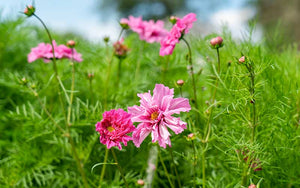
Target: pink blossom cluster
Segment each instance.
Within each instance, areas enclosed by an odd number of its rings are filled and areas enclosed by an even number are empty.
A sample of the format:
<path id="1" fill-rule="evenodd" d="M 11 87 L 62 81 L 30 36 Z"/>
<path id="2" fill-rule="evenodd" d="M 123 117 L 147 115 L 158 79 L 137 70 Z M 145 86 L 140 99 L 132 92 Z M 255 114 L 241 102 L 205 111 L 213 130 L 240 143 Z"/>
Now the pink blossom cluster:
<path id="1" fill-rule="evenodd" d="M 28 62 L 30 63 L 38 59 L 43 59 L 45 63 L 46 62 L 50 62 L 50 61 L 53 57 L 53 53 L 51 44 L 40 43 L 37 47 L 32 48 L 30 53 L 28 55 Z M 71 49 L 64 45 L 57 45 L 55 41 L 55 40 L 52 41 L 54 48 L 55 59 L 61 59 L 66 58 L 77 62 L 81 62 L 82 61 L 81 54 L 77 53 L 77 51 L 73 48 Z"/>
<path id="2" fill-rule="evenodd" d="M 141 40 L 145 40 L 145 41 L 150 43 L 157 42 L 161 42 L 162 39 L 166 36 L 168 32 L 164 28 L 164 22 L 160 20 L 156 21 L 156 22 L 152 20 L 147 21 L 143 21 L 142 18 L 143 17 L 137 17 L 129 16 L 129 18 L 122 18 L 120 21 L 121 25 L 127 24 L 131 30 L 139 34 Z"/>
<path id="3" fill-rule="evenodd" d="M 190 28 L 192 28 L 194 22 L 197 20 L 196 16 L 197 15 L 193 13 L 189 13 L 181 19 L 176 17 L 173 19 L 177 19 L 176 22 L 170 31 L 165 38 L 161 41 L 160 56 L 171 55 L 177 43 L 179 43 L 180 39 L 184 36 L 183 35 L 188 33 Z"/>
<path id="4" fill-rule="evenodd" d="M 114 146 L 117 146 L 121 151 L 122 147 L 120 142 L 123 142 L 125 146 L 127 146 L 127 142 L 133 139 L 131 137 L 126 134 L 128 134 L 135 130 L 135 128 L 131 120 L 131 115 L 126 112 L 122 109 L 113 110 L 115 109 L 108 111 L 107 111 L 103 113 L 103 119 L 95 125 L 96 127 L 96 132 L 97 130 L 100 134 L 100 142 L 103 144 L 107 145 L 108 150 L 109 149 Z"/>
<path id="5" fill-rule="evenodd" d="M 187 124 L 176 117 L 171 116 L 174 114 L 178 114 L 181 112 L 188 112 L 191 108 L 188 99 L 184 98 L 174 98 L 174 89 L 170 89 L 162 84 L 156 84 L 152 96 L 150 92 L 138 94 L 138 97 L 140 97 L 140 106 L 136 105 L 132 107 L 128 107 L 128 111 L 132 116 L 132 122 L 140 122 L 137 128 L 133 133 L 133 141 L 136 146 L 140 148 L 140 145 L 147 136 L 151 133 L 152 138 L 152 142 L 158 141 L 160 146 L 166 148 L 166 144 L 167 145 L 171 146 L 170 135 L 168 128 L 172 130 L 177 134 L 181 133 L 185 129 Z"/>

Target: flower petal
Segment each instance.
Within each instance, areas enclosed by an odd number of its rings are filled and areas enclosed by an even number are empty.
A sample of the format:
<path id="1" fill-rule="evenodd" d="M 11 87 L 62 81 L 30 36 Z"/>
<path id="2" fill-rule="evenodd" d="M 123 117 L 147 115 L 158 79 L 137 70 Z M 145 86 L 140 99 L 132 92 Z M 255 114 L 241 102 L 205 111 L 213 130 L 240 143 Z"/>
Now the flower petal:
<path id="1" fill-rule="evenodd" d="M 168 95 L 172 95 L 172 97 L 174 93 L 174 89 L 170 89 L 162 84 L 156 84 L 154 89 L 153 92 L 153 100 L 156 104 L 160 104 L 164 96 Z"/>
<path id="2" fill-rule="evenodd" d="M 171 115 L 175 113 L 178 114 L 181 112 L 187 112 L 191 110 L 191 107 L 189 103 L 189 100 L 185 98 L 177 98 L 173 99 L 170 103 L 170 105 L 168 111 L 163 114 L 167 115 Z"/>
<path id="3" fill-rule="evenodd" d="M 133 139 L 133 143 L 134 143 L 136 147 L 140 147 L 140 145 L 143 141 L 150 133 L 152 130 L 151 125 L 146 123 L 140 123 L 133 133 L 132 137 Z"/>

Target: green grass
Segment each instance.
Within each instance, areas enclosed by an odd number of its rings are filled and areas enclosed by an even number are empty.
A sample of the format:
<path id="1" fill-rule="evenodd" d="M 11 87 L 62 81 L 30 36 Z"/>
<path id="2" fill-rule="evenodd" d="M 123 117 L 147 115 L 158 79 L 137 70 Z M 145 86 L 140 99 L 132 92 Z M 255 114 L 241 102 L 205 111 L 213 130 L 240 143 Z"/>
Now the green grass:
<path id="1" fill-rule="evenodd" d="M 183 113 L 179 116 L 188 123 L 188 129 L 178 135 L 172 134 L 171 138 L 174 157 L 183 187 L 193 187 L 193 153 L 192 142 L 185 138 L 191 132 L 196 134 L 195 144 L 196 148 L 196 187 L 202 187 L 202 154 L 205 149 L 206 187 L 241 187 L 243 169 L 247 168 L 247 188 L 251 181 L 256 184 L 260 181 L 260 187 L 300 187 L 299 119 L 299 68 L 300 58 L 297 45 L 289 45 L 278 49 L 263 40 L 259 43 L 252 43 L 249 37 L 241 41 L 234 41 L 225 29 L 223 33 L 219 33 L 224 39 L 224 47 L 220 49 L 221 67 L 220 79 L 216 95 L 217 104 L 212 113 L 212 133 L 206 148 L 201 141 L 208 117 L 207 111 L 212 104 L 211 98 L 216 76 L 214 71 L 217 65 L 217 52 L 209 47 L 209 41 L 215 34 L 204 37 L 189 35 L 187 40 L 191 42 L 197 87 L 200 121 L 195 123 L 196 109 L 192 109 L 189 113 Z M 48 42 L 45 32 L 39 28 L 27 25 L 26 20 L 1 20 L 0 28 L 0 146 L 0 187 L 83 187 L 83 182 L 72 153 L 68 138 L 55 127 L 31 91 L 19 82 L 24 77 L 29 81 L 28 85 L 35 84 L 41 100 L 61 127 L 65 127 L 64 120 L 59 102 L 52 69 L 52 63 L 46 64 L 39 60 L 31 64 L 27 63 L 27 53 L 40 42 Z M 71 118 L 71 137 L 73 138 L 80 161 L 83 166 L 90 187 L 99 187 L 101 165 L 91 169 L 94 165 L 104 161 L 105 146 L 99 142 L 99 136 L 95 129 L 95 123 L 101 120 L 101 116 L 104 111 L 104 93 L 109 60 L 112 56 L 112 41 L 107 47 L 102 43 L 92 43 L 72 34 L 63 35 L 55 33 L 53 37 L 58 43 L 63 44 L 69 39 L 75 39 L 78 43 L 76 50 L 83 55 L 84 62 L 76 63 L 75 96 Z M 159 57 L 159 44 L 148 44 L 139 40 L 136 34 L 131 33 L 126 37 L 125 42 L 131 50 L 128 56 L 122 63 L 122 71 L 119 87 L 115 86 L 117 74 L 117 58 L 113 58 L 111 75 L 109 83 L 107 109 L 124 108 L 140 103 L 136 93 L 152 91 L 156 83 L 162 83 L 171 88 L 175 88 L 175 96 L 180 97 L 179 89 L 175 84 L 177 80 L 182 79 L 186 82 L 182 89 L 184 97 L 192 99 L 192 89 L 191 80 L 187 70 L 188 63 L 185 58 L 188 51 L 184 43 L 179 43 L 171 57 Z M 151 138 L 147 138 L 138 149 L 131 141 L 122 151 L 115 150 L 130 187 L 138 187 L 137 180 L 142 178 L 146 181 L 149 152 L 152 147 Z M 255 76 L 255 102 L 257 113 L 257 122 L 255 142 L 250 142 L 251 136 L 251 96 L 249 92 L 250 79 L 246 68 L 237 62 L 242 54 L 250 58 L 254 64 Z M 124 183 L 115 165 L 107 165 L 102 187 L 124 187 Z M 68 60 L 58 61 L 59 74 L 69 96 L 71 86 L 71 66 Z M 153 183 L 153 187 L 170 187 L 167 178 L 159 161 Z M 244 162 L 241 150 L 249 150 L 251 157 L 259 160 L 262 170 L 255 172 Z M 168 149 L 160 149 L 174 185 L 178 186 Z M 95 76 L 90 87 L 87 74 L 92 72 Z M 114 162 L 111 153 L 108 158 L 108 163 Z M 64 102 L 65 110 L 69 106 Z M 138 63 L 140 67 L 136 74 Z"/>

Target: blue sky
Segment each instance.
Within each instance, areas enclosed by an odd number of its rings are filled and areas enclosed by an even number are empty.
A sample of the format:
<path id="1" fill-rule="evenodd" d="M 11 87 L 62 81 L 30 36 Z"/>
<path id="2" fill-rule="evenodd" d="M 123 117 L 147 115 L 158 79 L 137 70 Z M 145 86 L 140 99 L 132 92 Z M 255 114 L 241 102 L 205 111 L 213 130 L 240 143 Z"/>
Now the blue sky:
<path id="1" fill-rule="evenodd" d="M 95 5 L 98 0 L 36 0 L 35 2 L 36 10 L 36 14 L 40 16 L 51 29 L 62 32 L 67 31 L 72 31 L 79 34 L 92 41 L 96 42 L 101 41 L 104 36 L 109 36 L 113 38 L 116 38 L 119 31 L 118 20 L 120 19 L 116 13 L 113 13 L 104 19 Z M 204 12 L 203 8 L 199 9 L 198 18 L 205 20 L 205 23 L 201 22 L 201 27 L 207 31 L 202 34 L 207 34 L 210 32 L 220 31 L 221 26 L 227 24 L 228 28 L 232 31 L 234 37 L 241 38 L 246 31 L 247 33 L 247 20 L 255 15 L 255 9 L 249 7 L 245 7 L 245 0 L 226 0 L 231 3 L 223 3 L 212 11 L 208 10 Z M 1 16 L 6 18 L 11 17 L 24 16 L 19 12 L 23 10 L 27 4 L 31 4 L 32 0 L 0 0 L 0 6 Z M 195 2 L 199 5 L 199 1 L 193 1 L 189 0 L 189 6 L 196 7 Z M 36 19 L 29 18 L 28 22 L 32 24 L 39 24 Z M 261 36 L 261 31 L 257 33 Z M 103 20 L 107 20 L 104 23 Z"/>

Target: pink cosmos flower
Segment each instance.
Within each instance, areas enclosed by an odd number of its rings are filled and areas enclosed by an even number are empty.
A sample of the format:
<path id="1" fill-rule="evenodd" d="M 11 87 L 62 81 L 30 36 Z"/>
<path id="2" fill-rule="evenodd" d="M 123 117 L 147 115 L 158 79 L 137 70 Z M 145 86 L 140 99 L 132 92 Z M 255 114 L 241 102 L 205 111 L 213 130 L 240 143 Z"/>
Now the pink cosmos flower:
<path id="1" fill-rule="evenodd" d="M 197 15 L 193 13 L 189 13 L 181 19 L 179 18 L 174 18 L 178 20 L 176 22 L 170 31 L 165 38 L 161 41 L 160 56 L 171 55 L 176 45 L 183 36 L 183 35 L 188 33 L 190 28 L 192 28 L 194 22 L 197 20 L 196 16 Z"/>
<path id="2" fill-rule="evenodd" d="M 51 44 L 40 43 L 37 47 L 31 49 L 31 51 L 28 55 L 28 62 L 30 63 L 38 59 L 43 59 L 45 63 L 46 62 L 50 62 L 50 61 L 53 57 L 52 48 Z M 81 54 L 77 53 L 77 51 L 73 48 L 71 49 L 64 45 L 58 45 L 58 47 L 56 43 L 53 39 L 54 50 L 55 58 L 57 59 L 61 59 L 66 58 L 71 60 L 72 59 L 77 62 L 81 62 L 82 61 Z"/>
<path id="3" fill-rule="evenodd" d="M 145 21 L 142 20 L 142 17 L 138 17 L 136 18 L 132 16 L 129 16 L 129 19 L 123 18 L 120 21 L 121 25 L 127 24 L 131 30 L 139 34 L 141 40 L 145 40 L 147 42 L 151 43 L 156 42 L 160 42 L 167 34 L 167 30 L 164 29 L 164 22 L 160 20 L 159 20 L 155 22 L 153 20 Z"/>
<path id="4" fill-rule="evenodd" d="M 128 111 L 132 116 L 132 122 L 141 122 L 133 133 L 133 141 L 136 146 L 140 148 L 140 145 L 147 136 L 151 133 L 152 137 L 152 142 L 158 141 L 160 146 L 166 148 L 166 143 L 171 147 L 170 134 L 168 128 L 172 130 L 177 134 L 181 133 L 186 127 L 186 123 L 180 120 L 180 118 L 173 117 L 172 114 L 178 114 L 181 112 L 188 112 L 191 108 L 188 99 L 184 98 L 174 98 L 174 89 L 170 89 L 162 84 L 156 84 L 153 93 L 152 97 L 149 90 L 148 93 L 139 94 L 137 96 L 141 98 L 140 102 L 140 106 L 128 107 Z"/>
<path id="5" fill-rule="evenodd" d="M 132 140 L 131 136 L 126 135 L 128 134 L 135 130 L 135 128 L 131 120 L 131 115 L 126 112 L 122 109 L 113 110 L 115 109 L 108 111 L 107 111 L 103 113 L 103 119 L 95 125 L 96 127 L 96 132 L 97 130 L 100 134 L 100 141 L 101 143 L 106 145 L 109 150 L 112 146 L 116 146 L 121 150 L 122 148 L 120 141 L 121 142 L 126 146 L 128 141 Z"/>

